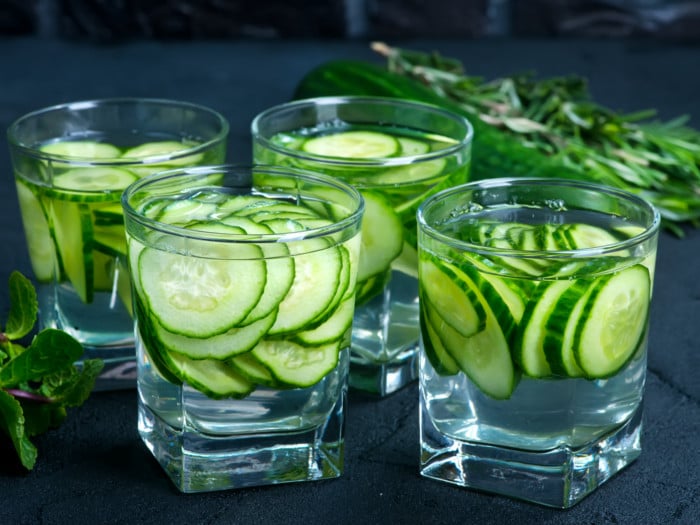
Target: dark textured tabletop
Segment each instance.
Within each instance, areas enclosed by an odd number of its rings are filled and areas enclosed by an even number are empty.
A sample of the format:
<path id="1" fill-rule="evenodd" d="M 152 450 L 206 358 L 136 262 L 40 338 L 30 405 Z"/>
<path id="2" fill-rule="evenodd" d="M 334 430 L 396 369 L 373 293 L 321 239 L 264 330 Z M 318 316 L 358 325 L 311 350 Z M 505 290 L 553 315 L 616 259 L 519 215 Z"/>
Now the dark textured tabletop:
<path id="1" fill-rule="evenodd" d="M 415 384 L 381 401 L 351 393 L 347 421 L 345 474 L 336 480 L 194 495 L 179 494 L 137 436 L 135 390 L 94 393 L 83 407 L 72 410 L 61 427 L 35 439 L 40 455 L 35 469 L 27 473 L 13 466 L 11 451 L 0 449 L 0 525 L 43 524 L 205 524 L 290 523 L 371 524 L 375 523 L 506 524 L 633 524 L 700 523 L 700 231 L 689 228 L 683 240 L 663 232 L 660 241 L 651 320 L 649 364 L 644 413 L 643 450 L 641 458 L 571 510 L 561 511 L 462 489 L 422 478 L 418 474 L 418 391 Z M 261 109 L 290 99 L 295 85 L 308 70 L 326 60 L 338 58 L 377 60 L 365 42 L 325 41 L 141 42 L 105 46 L 22 38 L 0 39 L 0 128 L 5 130 L 13 119 L 33 109 L 66 101 L 114 96 L 144 96 L 182 99 L 210 106 L 222 112 L 231 122 L 229 161 L 250 161 L 249 122 Z M 469 73 L 489 78 L 529 70 L 543 76 L 573 73 L 587 77 L 595 100 L 622 111 L 656 108 L 663 119 L 689 113 L 693 127 L 700 128 L 700 47 L 648 41 L 602 40 L 491 40 L 433 41 L 421 40 L 390 43 L 427 50 L 434 49 L 463 61 Z M 15 268 L 30 276 L 30 271 L 6 146 L 0 148 L 0 195 L 4 196 L 0 212 L 0 319 L 4 320 L 8 306 L 5 282 Z"/>

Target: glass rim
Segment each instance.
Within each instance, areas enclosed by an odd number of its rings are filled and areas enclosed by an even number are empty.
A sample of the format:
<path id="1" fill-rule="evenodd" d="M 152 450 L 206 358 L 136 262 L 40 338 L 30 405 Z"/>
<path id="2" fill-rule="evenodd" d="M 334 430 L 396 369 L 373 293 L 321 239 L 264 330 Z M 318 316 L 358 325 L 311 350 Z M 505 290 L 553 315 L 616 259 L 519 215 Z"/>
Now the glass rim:
<path id="1" fill-rule="evenodd" d="M 266 148 L 299 160 L 312 161 L 342 167 L 365 167 L 370 168 L 403 166 L 409 164 L 443 158 L 456 153 L 472 144 L 474 135 L 473 125 L 467 118 L 439 106 L 419 101 L 379 96 L 370 96 L 348 95 L 346 96 L 325 96 L 301 99 L 276 105 L 265 109 L 254 117 L 251 123 L 251 131 L 253 138 Z M 273 143 L 260 133 L 260 124 L 262 120 L 282 111 L 308 107 L 335 106 L 349 105 L 354 103 L 383 104 L 404 107 L 408 110 L 423 109 L 446 117 L 463 126 L 466 131 L 463 137 L 454 144 L 435 151 L 421 154 L 383 158 L 371 158 L 351 159 L 340 157 L 318 155 L 285 148 Z"/>
<path id="2" fill-rule="evenodd" d="M 554 259 L 559 258 L 597 256 L 620 251 L 645 242 L 657 235 L 661 222 L 661 217 L 657 208 L 644 199 L 626 190 L 598 183 L 571 179 L 536 177 L 502 177 L 469 182 L 442 190 L 430 196 L 422 202 L 417 211 L 417 228 L 436 240 L 470 252 L 491 256 L 518 258 Z M 626 201 L 645 211 L 651 219 L 648 224 L 640 225 L 644 229 L 635 235 L 617 242 L 589 248 L 538 251 L 486 246 L 480 243 L 465 241 L 443 233 L 427 222 L 426 217 L 431 208 L 447 197 L 461 192 L 492 188 L 503 188 L 517 186 L 532 186 L 566 187 L 575 188 L 611 195 Z"/>
<path id="3" fill-rule="evenodd" d="M 120 200 L 126 216 L 132 220 L 152 230 L 171 235 L 199 241 L 230 243 L 247 243 L 262 244 L 299 241 L 328 236 L 342 231 L 355 224 L 359 224 L 364 212 L 364 200 L 360 192 L 351 185 L 326 175 L 296 168 L 262 164 L 219 164 L 171 169 L 153 174 L 135 181 L 124 190 Z M 165 223 L 138 213 L 130 203 L 129 198 L 148 185 L 189 176 L 194 176 L 198 180 L 208 175 L 236 172 L 241 171 L 263 171 L 268 174 L 290 176 L 300 179 L 323 184 L 341 191 L 350 197 L 358 206 L 346 217 L 330 224 L 298 231 L 283 233 L 245 234 L 213 232 L 190 229 Z"/>
<path id="4" fill-rule="evenodd" d="M 17 118 L 8 126 L 6 134 L 9 144 L 32 158 L 51 161 L 57 161 L 78 166 L 141 166 L 175 160 L 205 151 L 214 145 L 225 140 L 230 130 L 230 125 L 227 119 L 216 110 L 200 104 L 179 100 L 163 98 L 135 97 L 110 97 L 106 98 L 89 99 L 67 102 L 36 109 Z M 115 105 L 127 105 L 143 104 L 164 107 L 185 108 L 209 115 L 219 122 L 220 128 L 215 136 L 204 142 L 199 143 L 192 147 L 172 153 L 164 153 L 152 155 L 136 159 L 132 158 L 98 159 L 87 157 L 46 153 L 28 145 L 17 137 L 18 128 L 21 124 L 53 112 L 89 109 L 100 106 Z"/>

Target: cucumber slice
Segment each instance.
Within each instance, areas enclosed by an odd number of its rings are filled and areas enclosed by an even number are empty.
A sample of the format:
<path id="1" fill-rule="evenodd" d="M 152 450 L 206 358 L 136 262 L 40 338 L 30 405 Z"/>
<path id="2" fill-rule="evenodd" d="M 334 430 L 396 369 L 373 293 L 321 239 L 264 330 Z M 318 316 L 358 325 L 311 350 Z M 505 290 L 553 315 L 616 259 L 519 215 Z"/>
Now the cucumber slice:
<path id="1" fill-rule="evenodd" d="M 223 244 L 208 247 L 208 258 L 197 257 L 192 254 L 186 255 L 149 248 L 142 249 L 138 258 L 138 286 L 144 294 L 152 313 L 164 328 L 171 332 L 192 337 L 209 337 L 223 333 L 238 325 L 257 304 L 264 291 L 266 282 L 266 267 L 262 257 L 262 252 L 257 246 L 241 244 L 232 245 Z"/>
<path id="2" fill-rule="evenodd" d="M 651 281 L 649 272 L 645 266 L 639 264 L 625 269 L 617 273 L 601 277 L 588 297 L 585 312 L 577 327 L 574 342 L 574 353 L 577 363 L 588 378 L 607 378 L 617 373 L 635 353 L 646 331 L 648 319 L 651 290 Z"/>
<path id="3" fill-rule="evenodd" d="M 458 374 L 460 370 L 459 366 L 446 350 L 433 323 L 440 323 L 441 320 L 426 298 L 422 297 L 420 301 L 421 314 L 419 319 L 421 330 L 421 335 L 422 347 L 426 355 L 434 370 L 440 375 L 446 376 Z"/>
<path id="4" fill-rule="evenodd" d="M 193 221 L 204 221 L 210 218 L 211 214 L 217 212 L 218 208 L 215 203 L 203 202 L 192 199 L 179 199 L 173 201 L 161 208 L 156 218 L 158 221 L 175 225 L 183 225 Z"/>
<path id="5" fill-rule="evenodd" d="M 508 342 L 496 318 L 489 308 L 482 296 L 480 300 L 486 305 L 487 318 L 485 328 L 470 337 L 464 337 L 451 326 L 441 318 L 437 316 L 431 321 L 446 351 L 465 374 L 483 393 L 495 399 L 507 399 L 512 395 L 517 382 L 517 378 L 512 360 Z M 478 294 L 478 290 L 472 290 Z"/>
<path id="6" fill-rule="evenodd" d="M 45 144 L 40 148 L 42 152 L 52 155 L 56 155 L 86 159 L 115 159 L 119 157 L 121 153 L 118 147 L 111 144 L 92 141 L 59 141 Z"/>
<path id="7" fill-rule="evenodd" d="M 138 178 L 135 174 L 127 170 L 113 167 L 92 167 L 88 168 L 77 168 L 65 171 L 59 174 L 55 175 L 53 179 L 52 192 L 57 193 L 61 190 L 80 192 L 117 191 L 124 189 Z"/>
<path id="8" fill-rule="evenodd" d="M 116 266 L 116 260 L 114 256 L 106 254 L 100 251 L 94 250 L 92 251 L 94 273 L 93 280 L 93 289 L 96 291 L 105 292 L 109 291 L 111 292 L 114 286 L 114 281 Z"/>
<path id="9" fill-rule="evenodd" d="M 435 159 L 420 161 L 403 166 L 388 168 L 376 174 L 371 180 L 372 185 L 386 185 L 391 184 L 395 185 L 408 184 L 429 180 L 439 176 L 445 171 L 446 161 L 443 157 Z"/>
<path id="10" fill-rule="evenodd" d="M 546 321 L 550 316 L 562 295 L 575 281 L 564 280 L 542 282 L 537 288 L 535 293 L 527 304 L 521 322 L 519 331 L 515 338 L 513 349 L 513 357 L 527 376 L 538 378 L 552 376 L 552 370 L 547 359 L 544 348 L 545 330 Z"/>
<path id="11" fill-rule="evenodd" d="M 287 245 L 283 243 L 263 243 L 259 245 L 265 257 L 267 279 L 264 291 L 257 304 L 240 324 L 244 325 L 264 317 L 277 308 L 289 291 L 294 281 L 295 269 L 294 259 L 290 255 Z M 241 228 L 244 233 L 250 235 L 268 235 L 273 233 L 272 229 L 264 224 L 258 223 L 246 217 L 241 217 L 230 215 L 221 219 L 220 225 Z"/>
<path id="12" fill-rule="evenodd" d="M 118 203 L 107 203 L 100 205 L 94 205 L 92 210 L 94 218 L 94 222 L 95 226 L 112 226 L 119 225 L 123 227 L 124 223 L 124 219 L 123 210 L 121 204 L 117 202 Z"/>
<path id="13" fill-rule="evenodd" d="M 593 225 L 582 223 L 571 224 L 565 231 L 564 234 L 568 242 L 572 249 L 580 249 L 591 248 L 609 245 L 618 242 L 622 240 L 607 230 Z"/>
<path id="14" fill-rule="evenodd" d="M 355 130 L 335 133 L 311 138 L 302 144 L 302 150 L 313 155 L 354 159 L 379 158 L 391 157 L 399 153 L 400 149 L 399 143 L 395 137 L 381 132 Z"/>
<path id="15" fill-rule="evenodd" d="M 35 278 L 40 282 L 49 282 L 53 280 L 57 270 L 57 258 L 54 244 L 44 208 L 38 198 L 27 185 L 17 180 L 16 185 L 22 219 L 29 256 Z"/>
<path id="16" fill-rule="evenodd" d="M 322 313 L 327 311 L 335 298 L 339 287 L 343 268 L 343 259 L 339 247 L 330 245 L 327 239 L 323 238 L 304 239 L 299 243 L 289 243 L 288 247 L 294 260 L 295 271 L 293 283 L 282 301 L 278 304 L 278 316 L 269 333 L 274 334 L 290 333 L 303 329 L 311 324 L 320 317 Z"/>
<path id="17" fill-rule="evenodd" d="M 283 386 L 274 377 L 268 368 L 255 358 L 250 352 L 235 356 L 227 362 L 234 370 L 240 374 L 250 382 L 270 387 L 279 388 Z"/>
<path id="18" fill-rule="evenodd" d="M 95 249 L 103 253 L 113 256 L 122 256 L 126 255 L 126 238 L 123 224 L 114 224 L 107 226 L 102 226 L 94 225 L 93 230 L 93 234 L 95 245 Z"/>
<path id="19" fill-rule="evenodd" d="M 163 357 L 169 368 L 181 381 L 188 384 L 197 390 L 214 399 L 233 398 L 244 398 L 254 390 L 255 384 L 245 378 L 225 362 L 205 359 L 197 360 L 190 359 L 181 354 L 164 352 Z"/>
<path id="20" fill-rule="evenodd" d="M 193 143 L 185 143 L 177 141 L 159 141 L 155 142 L 145 143 L 129 149 L 123 153 L 122 157 L 130 159 L 139 159 L 156 157 L 166 157 L 160 164 L 167 166 L 180 166 L 197 164 L 202 159 L 203 154 L 199 153 L 178 158 L 173 158 L 171 156 L 181 152 L 183 153 L 193 148 L 197 144 Z"/>
<path id="21" fill-rule="evenodd" d="M 164 328 L 157 322 L 152 322 L 155 336 L 167 351 L 177 353 L 192 359 L 209 359 L 224 360 L 246 352 L 253 348 L 262 338 L 273 324 L 276 317 L 276 312 L 272 312 L 268 316 L 244 326 L 234 327 L 221 334 L 203 338 L 194 338 L 171 332 Z"/>
<path id="22" fill-rule="evenodd" d="M 433 260 L 422 260 L 419 269 L 419 280 L 423 289 L 423 295 L 433 307 L 437 315 L 464 337 L 468 337 L 484 329 L 486 322 L 486 311 L 473 290 L 449 264 L 443 264 Z"/>
<path id="23" fill-rule="evenodd" d="M 308 387 L 317 383 L 337 366 L 339 354 L 339 341 L 319 346 L 308 347 L 288 340 L 263 340 L 251 350 L 254 357 L 267 367 L 276 379 L 294 387 Z"/>
<path id="24" fill-rule="evenodd" d="M 365 203 L 365 210 L 362 222 L 362 237 L 357 281 L 361 282 L 373 275 L 385 272 L 391 264 L 402 252 L 404 243 L 403 224 L 385 197 L 378 193 L 367 191 L 362 192 Z"/>
<path id="25" fill-rule="evenodd" d="M 91 213 L 88 206 L 80 203 L 60 200 L 53 200 L 52 205 L 52 222 L 58 254 L 62 268 L 77 294 L 84 303 L 91 303 L 93 299 L 93 289 L 94 265 L 92 248 L 93 244 L 93 230 Z"/>
<path id="26" fill-rule="evenodd" d="M 308 346 L 319 345 L 337 341 L 343 338 L 351 327 L 354 313 L 354 298 L 351 296 L 339 304 L 328 318 L 321 324 L 315 328 L 308 330 L 301 331 L 294 335 L 294 339 L 301 344 Z"/>
<path id="27" fill-rule="evenodd" d="M 397 139 L 400 146 L 400 156 L 412 156 L 424 154 L 429 152 L 431 148 L 429 143 L 422 140 L 403 136 L 398 136 Z"/>
<path id="28" fill-rule="evenodd" d="M 581 279 L 576 281 L 561 294 L 545 322 L 545 329 L 543 345 L 546 359 L 552 371 L 556 375 L 567 377 L 580 377 L 585 375 L 576 362 L 573 348 L 575 331 L 585 310 L 590 292 L 595 288 L 590 280 Z"/>

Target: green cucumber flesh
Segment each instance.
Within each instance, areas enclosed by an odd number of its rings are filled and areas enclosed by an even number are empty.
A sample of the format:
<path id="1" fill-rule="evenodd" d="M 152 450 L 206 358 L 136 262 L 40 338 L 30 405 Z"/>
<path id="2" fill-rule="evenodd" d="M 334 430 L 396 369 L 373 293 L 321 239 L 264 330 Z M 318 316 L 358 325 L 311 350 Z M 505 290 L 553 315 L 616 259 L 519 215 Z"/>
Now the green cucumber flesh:
<path id="1" fill-rule="evenodd" d="M 369 277 L 386 271 L 394 260 L 401 254 L 404 245 L 403 224 L 387 200 L 380 194 L 369 191 L 362 191 L 365 203 L 365 210 L 362 222 L 362 241 L 357 279 L 362 282 Z"/>
<path id="2" fill-rule="evenodd" d="M 247 325 L 234 327 L 221 334 L 203 338 L 190 337 L 171 332 L 156 321 L 153 322 L 155 336 L 160 342 L 162 347 L 169 352 L 174 352 L 195 360 L 200 359 L 207 359 L 224 360 L 249 351 L 266 335 L 276 318 L 276 312 L 271 312 L 268 316 L 257 320 Z"/>
<path id="3" fill-rule="evenodd" d="M 118 147 L 111 144 L 84 140 L 86 141 L 59 141 L 45 144 L 40 148 L 42 152 L 52 155 L 56 155 L 86 159 L 92 160 L 97 159 L 115 159 L 119 157 L 121 153 Z"/>
<path id="4" fill-rule="evenodd" d="M 428 360 L 435 371 L 441 376 L 455 375 L 460 372 L 460 368 L 455 361 L 446 350 L 434 325 L 434 322 L 440 324 L 441 320 L 426 298 L 422 297 L 420 301 L 421 314 L 419 319 L 421 330 L 421 337 L 422 347 Z"/>
<path id="5" fill-rule="evenodd" d="M 423 289 L 423 294 L 433 306 L 438 315 L 464 337 L 468 337 L 478 332 L 484 328 L 486 323 L 486 311 L 471 286 L 462 279 L 459 272 L 454 269 L 451 264 L 428 259 L 420 261 L 419 270 L 419 280 Z"/>
<path id="6" fill-rule="evenodd" d="M 184 383 L 188 384 L 197 390 L 214 399 L 233 398 L 244 398 L 254 390 L 255 384 L 249 381 L 224 361 L 206 359 L 194 360 L 178 353 L 164 353 L 165 360 L 170 370 Z"/>
<path id="7" fill-rule="evenodd" d="M 65 171 L 55 175 L 52 181 L 52 191 L 57 192 L 64 190 L 75 192 L 119 191 L 124 189 L 138 178 L 137 176 L 128 170 L 114 167 L 105 167 L 95 167 L 77 168 Z"/>
<path id="8" fill-rule="evenodd" d="M 464 337 L 437 315 L 433 326 L 446 351 L 465 374 L 476 386 L 483 393 L 495 399 L 508 399 L 514 391 L 517 381 L 516 373 L 507 339 L 493 313 L 487 309 L 486 327 L 470 337 Z"/>
<path id="9" fill-rule="evenodd" d="M 235 370 L 250 382 L 269 387 L 279 388 L 283 386 L 274 377 L 268 368 L 255 358 L 250 351 L 236 356 L 228 360 L 228 364 Z"/>
<path id="10" fill-rule="evenodd" d="M 269 369 L 272 375 L 278 380 L 288 385 L 302 388 L 311 386 L 317 383 L 337 367 L 339 356 L 339 342 L 335 342 L 318 346 L 311 347 L 299 344 L 289 340 L 263 340 L 251 350 L 253 356 Z"/>
<path id="11" fill-rule="evenodd" d="M 211 246 L 208 258 L 169 252 L 147 247 L 140 251 L 137 263 L 139 287 L 144 295 L 151 311 L 164 328 L 174 333 L 194 337 L 208 337 L 223 333 L 238 325 L 257 304 L 264 291 L 267 277 L 261 250 L 256 246 L 243 244 Z"/>
<path id="12" fill-rule="evenodd" d="M 91 213 L 88 206 L 80 203 L 55 199 L 51 204 L 53 229 L 59 258 L 64 272 L 77 294 L 84 303 L 91 303 L 93 299 L 93 292 L 94 264 L 92 251 L 93 241 L 93 229 Z"/>
<path id="13" fill-rule="evenodd" d="M 30 261 L 35 278 L 40 282 L 49 282 L 53 280 L 57 270 L 57 257 L 51 232 L 44 208 L 38 198 L 27 185 L 18 180 L 16 185 L 23 225 Z"/>
<path id="14" fill-rule="evenodd" d="M 513 351 L 515 359 L 526 375 L 536 378 L 548 377 L 552 375 L 552 370 L 546 357 L 544 346 L 546 321 L 552 313 L 561 296 L 575 281 L 564 280 L 562 281 L 543 281 L 537 288 L 535 293 L 527 304 L 520 325 L 519 332 L 515 338 Z"/>
<path id="15" fill-rule="evenodd" d="M 288 244 L 294 263 L 295 270 L 293 282 L 289 290 L 278 306 L 278 317 L 269 334 L 279 334 L 292 332 L 300 330 L 308 326 L 329 308 L 335 298 L 341 283 L 343 260 L 339 247 L 331 245 L 326 238 L 312 238 L 304 240 L 298 247 L 294 242 Z"/>
<path id="16" fill-rule="evenodd" d="M 616 374 L 633 356 L 646 332 L 651 291 L 651 281 L 648 269 L 640 263 L 601 278 L 587 300 L 586 313 L 582 318 L 577 327 L 574 340 L 574 353 L 577 364 L 588 378 L 605 378 Z"/>
<path id="17" fill-rule="evenodd" d="M 383 158 L 395 156 L 400 150 L 400 144 L 394 136 L 383 133 L 371 131 L 351 130 L 353 131 L 343 131 L 311 138 L 302 143 L 302 150 L 313 155 L 342 158 L 355 159 Z"/>
<path id="18" fill-rule="evenodd" d="M 337 341 L 345 337 L 352 324 L 354 309 L 354 297 L 349 297 L 340 303 L 323 323 L 309 330 L 304 330 L 294 334 L 293 338 L 300 343 L 308 346 L 319 345 Z"/>

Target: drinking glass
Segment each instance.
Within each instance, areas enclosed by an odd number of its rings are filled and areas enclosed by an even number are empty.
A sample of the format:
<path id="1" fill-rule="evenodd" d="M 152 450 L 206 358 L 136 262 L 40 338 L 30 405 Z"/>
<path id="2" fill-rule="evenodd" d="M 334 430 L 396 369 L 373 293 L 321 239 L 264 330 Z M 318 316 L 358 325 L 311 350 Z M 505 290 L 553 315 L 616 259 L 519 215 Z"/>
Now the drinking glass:
<path id="1" fill-rule="evenodd" d="M 363 201 L 357 190 L 337 180 L 288 168 L 223 165 L 171 170 L 142 179 L 128 187 L 123 195 L 129 264 L 134 291 L 138 365 L 138 428 L 141 438 L 178 488 L 185 493 L 338 477 L 343 469 L 344 427 L 350 336 L 359 253 Z"/>
<path id="2" fill-rule="evenodd" d="M 440 189 L 468 181 L 471 156 L 472 126 L 466 119 L 438 107 L 416 102 L 378 97 L 323 97 L 297 101 L 273 107 L 259 114 L 252 123 L 254 158 L 257 162 L 298 167 L 327 174 L 347 182 L 359 189 L 365 200 L 360 261 L 351 354 L 350 387 L 384 397 L 416 379 L 419 330 L 415 210 L 425 197 Z"/>
<path id="3" fill-rule="evenodd" d="M 465 184 L 433 195 L 418 210 L 421 344 L 420 365 L 420 469 L 422 476 L 555 507 L 571 507 L 638 457 L 641 451 L 642 406 L 647 358 L 648 317 L 652 292 L 659 221 L 658 212 L 644 200 L 623 191 L 589 183 L 551 179 L 496 179 Z"/>
<path id="4" fill-rule="evenodd" d="M 83 344 L 86 358 L 102 358 L 106 365 L 96 384 L 98 390 L 135 386 L 136 375 L 130 281 L 124 258 L 126 251 L 122 211 L 119 200 L 123 189 L 134 180 L 155 171 L 205 163 L 224 162 L 228 124 L 222 116 L 208 108 L 184 102 L 158 99 L 118 98 L 67 103 L 38 110 L 21 117 L 10 126 L 8 135 L 18 197 L 34 279 L 37 283 L 40 304 L 39 321 L 42 328 L 50 327 L 65 330 Z"/>

